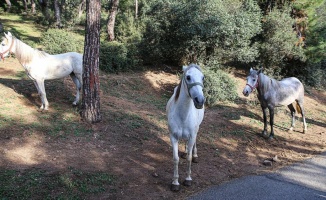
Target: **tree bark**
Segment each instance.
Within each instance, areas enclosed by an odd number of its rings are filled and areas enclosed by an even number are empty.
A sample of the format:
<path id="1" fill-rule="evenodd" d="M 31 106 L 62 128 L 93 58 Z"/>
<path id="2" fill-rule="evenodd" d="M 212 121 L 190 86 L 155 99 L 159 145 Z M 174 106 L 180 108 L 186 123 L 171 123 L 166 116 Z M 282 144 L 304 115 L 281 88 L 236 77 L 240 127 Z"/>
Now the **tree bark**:
<path id="1" fill-rule="evenodd" d="M 135 0 L 135 19 L 139 18 L 138 17 L 138 0 Z"/>
<path id="2" fill-rule="evenodd" d="M 34 15 L 36 11 L 35 8 L 36 6 L 34 0 L 31 0 L 31 11 Z"/>
<path id="3" fill-rule="evenodd" d="M 49 11 L 48 8 L 48 0 L 39 0 L 39 4 L 40 2 L 42 12 L 46 19 L 49 19 L 50 17 Z"/>
<path id="4" fill-rule="evenodd" d="M 119 0 L 112 0 L 112 5 L 110 10 L 109 13 L 107 25 L 108 40 L 111 41 L 113 41 L 115 38 L 114 29 L 115 23 L 115 19 L 117 14 L 119 2 Z"/>
<path id="5" fill-rule="evenodd" d="M 84 10 L 85 6 L 86 0 L 82 0 L 78 7 L 78 19 L 80 19 Z"/>
<path id="6" fill-rule="evenodd" d="M 82 107 L 81 116 L 87 121 L 91 123 L 99 122 L 101 120 L 100 105 L 100 91 L 99 68 L 99 60 L 100 38 L 100 21 L 101 13 L 100 15 L 101 7 L 101 0 L 86 0 L 86 26 L 85 43 L 83 61 L 83 90 Z"/>
<path id="7" fill-rule="evenodd" d="M 59 29 L 60 28 L 62 27 L 61 22 L 61 15 L 60 6 L 58 0 L 54 0 L 54 9 L 55 11 L 56 25 Z"/>
<path id="8" fill-rule="evenodd" d="M 7 8 L 6 12 L 10 12 L 11 7 L 11 3 L 10 0 L 5 0 L 7 4 L 8 7 Z"/>

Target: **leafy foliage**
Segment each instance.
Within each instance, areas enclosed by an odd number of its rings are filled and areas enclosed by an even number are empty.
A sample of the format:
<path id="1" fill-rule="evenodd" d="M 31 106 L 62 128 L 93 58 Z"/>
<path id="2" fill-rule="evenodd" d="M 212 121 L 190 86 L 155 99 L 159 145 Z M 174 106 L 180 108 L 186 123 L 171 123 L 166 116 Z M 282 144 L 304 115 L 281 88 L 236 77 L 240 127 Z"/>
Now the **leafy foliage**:
<path id="1" fill-rule="evenodd" d="M 214 106 L 218 104 L 219 102 L 228 101 L 232 101 L 236 99 L 238 97 L 236 88 L 236 84 L 234 80 L 228 76 L 228 74 L 221 70 L 216 70 L 209 68 L 204 68 L 205 81 L 204 84 L 205 85 L 204 90 L 204 95 L 206 98 L 206 105 L 210 106 Z"/>
<path id="2" fill-rule="evenodd" d="M 112 42 L 102 42 L 100 49 L 100 69 L 106 72 L 115 72 L 128 71 L 133 69 L 141 63 L 139 59 L 137 57 L 137 49 L 134 49 L 129 47 L 123 43 L 122 43 L 114 41 Z"/>
<path id="3" fill-rule="evenodd" d="M 265 17 L 263 24 L 263 38 L 262 43 L 260 47 L 260 58 L 264 67 L 269 68 L 285 67 L 289 60 L 297 60 L 304 61 L 305 59 L 304 53 L 302 48 L 294 45 L 297 41 L 296 34 L 292 27 L 295 23 L 295 20 L 291 18 L 290 13 L 290 7 L 287 7 L 281 10 L 279 9 L 275 9 L 267 15 Z"/>
<path id="4" fill-rule="evenodd" d="M 56 54 L 70 52 L 79 52 L 79 53 L 83 52 L 84 46 L 84 42 L 81 40 L 77 39 L 76 35 L 73 33 L 60 29 L 48 29 L 48 31 L 47 31 L 42 34 L 41 40 L 41 44 L 44 48 L 44 51 L 51 54 Z"/>
<path id="5" fill-rule="evenodd" d="M 182 64 L 199 61 L 206 62 L 208 58 L 223 59 L 223 61 L 236 60 L 243 62 L 248 62 L 253 61 L 258 54 L 258 50 L 252 43 L 250 39 L 261 31 L 261 22 L 260 24 L 261 14 L 258 6 L 253 0 L 239 1 L 228 0 L 224 1 L 220 0 L 190 1 L 191 0 L 175 1 L 168 3 L 162 0 L 156 2 L 147 14 L 148 18 L 142 47 L 145 55 L 150 55 L 149 59 L 164 62 L 168 61 Z"/>

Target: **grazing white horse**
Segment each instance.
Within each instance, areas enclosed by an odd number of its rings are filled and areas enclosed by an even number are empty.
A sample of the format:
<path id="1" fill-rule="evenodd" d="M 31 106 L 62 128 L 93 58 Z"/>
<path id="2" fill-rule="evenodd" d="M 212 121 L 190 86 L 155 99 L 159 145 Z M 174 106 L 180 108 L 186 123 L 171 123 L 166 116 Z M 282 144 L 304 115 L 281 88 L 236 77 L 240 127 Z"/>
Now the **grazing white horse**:
<path id="1" fill-rule="evenodd" d="M 174 93 L 167 103 L 166 109 L 168 120 L 168 125 L 170 133 L 170 138 L 173 150 L 174 172 L 173 181 L 171 187 L 172 191 L 180 191 L 180 185 L 178 181 L 179 176 L 178 171 L 179 156 L 178 155 L 178 141 L 181 139 L 187 139 L 186 149 L 187 157 L 186 157 L 188 166 L 187 171 L 187 176 L 184 182 L 184 186 L 190 186 L 192 181 L 191 176 L 191 164 L 193 157 L 197 159 L 196 136 L 204 116 L 204 105 L 205 99 L 203 93 L 203 84 L 204 76 L 199 66 L 194 64 L 191 64 L 183 68 L 183 76 L 178 86 L 174 89 Z"/>
<path id="2" fill-rule="evenodd" d="M 44 80 L 58 79 L 63 78 L 70 75 L 72 79 L 76 86 L 76 98 L 72 105 L 76 105 L 79 101 L 80 91 L 82 85 L 83 55 L 75 52 L 64 53 L 64 54 L 51 55 L 33 48 L 29 46 L 13 36 L 9 31 L 8 34 L 4 33 L 5 37 L 1 43 L 0 50 L 0 60 L 3 59 L 11 53 L 15 54 L 16 57 L 24 68 L 27 74 L 33 81 L 36 87 L 41 99 L 42 103 L 41 110 L 48 110 L 49 104 L 46 95 L 44 84 Z"/>

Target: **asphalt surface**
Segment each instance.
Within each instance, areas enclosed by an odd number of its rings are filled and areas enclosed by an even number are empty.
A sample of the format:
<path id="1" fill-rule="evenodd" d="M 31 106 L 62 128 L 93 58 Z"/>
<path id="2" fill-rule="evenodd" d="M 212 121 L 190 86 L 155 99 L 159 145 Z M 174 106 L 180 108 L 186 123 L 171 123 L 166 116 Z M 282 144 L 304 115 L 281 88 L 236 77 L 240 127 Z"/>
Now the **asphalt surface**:
<path id="1" fill-rule="evenodd" d="M 188 198 L 188 200 L 320 200 L 326 200 L 326 151 L 322 154 L 299 163 L 283 168 L 273 173 L 268 173 L 261 175 L 246 176 L 220 185 L 211 187 L 199 193 Z"/>

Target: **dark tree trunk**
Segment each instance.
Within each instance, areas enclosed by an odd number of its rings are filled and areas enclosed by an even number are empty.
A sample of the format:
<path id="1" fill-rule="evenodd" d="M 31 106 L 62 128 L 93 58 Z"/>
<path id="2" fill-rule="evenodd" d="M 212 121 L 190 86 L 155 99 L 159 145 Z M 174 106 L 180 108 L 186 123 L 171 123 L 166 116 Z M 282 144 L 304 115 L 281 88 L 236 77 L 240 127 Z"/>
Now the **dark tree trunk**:
<path id="1" fill-rule="evenodd" d="M 27 14 L 28 7 L 27 9 L 27 0 L 23 0 L 24 9 Z"/>
<path id="2" fill-rule="evenodd" d="M 41 8 L 42 12 L 46 19 L 49 19 L 50 17 L 48 7 L 48 0 L 39 0 L 39 1 Z"/>
<path id="3" fill-rule="evenodd" d="M 101 0 L 86 0 L 86 28 L 85 43 L 83 61 L 83 88 L 82 109 L 81 114 L 84 119 L 89 122 L 93 123 L 101 121 L 100 106 L 100 91 L 99 68 L 99 60 L 100 38 L 100 21 L 101 13 L 100 15 L 101 7 Z"/>
<path id="4" fill-rule="evenodd" d="M 119 0 L 112 0 L 112 4 L 111 8 L 109 12 L 109 15 L 107 25 L 108 40 L 111 41 L 113 41 L 115 38 L 114 32 L 115 20 L 117 14 L 119 2 Z"/>
<path id="5" fill-rule="evenodd" d="M 61 15 L 60 6 L 58 0 L 54 0 L 54 9 L 55 11 L 56 25 L 59 29 L 60 28 L 62 27 L 61 22 Z"/>

